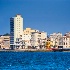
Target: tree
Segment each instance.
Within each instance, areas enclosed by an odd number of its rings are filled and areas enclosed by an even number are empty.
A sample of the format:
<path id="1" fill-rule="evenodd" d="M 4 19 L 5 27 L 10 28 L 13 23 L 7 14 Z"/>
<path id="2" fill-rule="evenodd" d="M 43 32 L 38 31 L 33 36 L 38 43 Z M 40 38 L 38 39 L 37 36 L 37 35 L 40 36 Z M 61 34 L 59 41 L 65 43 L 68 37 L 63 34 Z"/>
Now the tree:
<path id="1" fill-rule="evenodd" d="M 2 36 L 11 36 L 9 35 L 11 34 L 7 33 Z"/>

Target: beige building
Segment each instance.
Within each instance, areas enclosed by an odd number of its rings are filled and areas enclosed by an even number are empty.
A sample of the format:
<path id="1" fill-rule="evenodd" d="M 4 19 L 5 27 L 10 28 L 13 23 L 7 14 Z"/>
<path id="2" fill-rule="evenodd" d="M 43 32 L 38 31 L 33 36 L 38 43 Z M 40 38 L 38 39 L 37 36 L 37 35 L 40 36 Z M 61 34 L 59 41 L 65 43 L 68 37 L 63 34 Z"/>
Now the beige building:
<path id="1" fill-rule="evenodd" d="M 31 46 L 31 33 L 33 32 L 37 32 L 39 30 L 35 30 L 30 28 L 25 28 L 27 29 L 23 30 L 23 34 L 22 39 L 25 43 L 25 45 L 28 49 L 28 46 Z"/>
<path id="2" fill-rule="evenodd" d="M 33 33 L 31 32 L 35 32 L 38 31 L 30 28 L 25 28 L 27 29 L 23 30 L 23 35 L 27 35 Z"/>
<path id="3" fill-rule="evenodd" d="M 31 39 L 31 46 L 38 48 L 40 48 L 40 46 L 45 46 L 45 42 L 47 38 L 47 33 L 45 32 L 32 32 Z"/>
<path id="4" fill-rule="evenodd" d="M 0 36 L 0 48 L 3 49 L 9 49 L 10 47 L 10 36 Z"/>

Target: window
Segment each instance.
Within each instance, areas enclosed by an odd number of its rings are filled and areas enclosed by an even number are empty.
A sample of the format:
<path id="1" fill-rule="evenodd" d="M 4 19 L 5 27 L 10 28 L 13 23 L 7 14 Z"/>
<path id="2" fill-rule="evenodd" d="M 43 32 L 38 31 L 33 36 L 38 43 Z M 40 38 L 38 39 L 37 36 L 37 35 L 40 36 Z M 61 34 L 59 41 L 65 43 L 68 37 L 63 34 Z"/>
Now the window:
<path id="1" fill-rule="evenodd" d="M 39 38 L 38 37 L 38 39 L 39 39 Z"/>
<path id="2" fill-rule="evenodd" d="M 64 40 L 66 39 L 64 38 L 63 38 Z"/>
<path id="3" fill-rule="evenodd" d="M 67 43 L 66 44 L 67 46 Z"/>
<path id="4" fill-rule="evenodd" d="M 65 41 L 64 44 L 65 46 Z"/>
<path id="5" fill-rule="evenodd" d="M 29 31 L 28 32 L 29 34 Z"/>
<path id="6" fill-rule="evenodd" d="M 39 34 L 41 34 L 40 32 Z"/>
<path id="7" fill-rule="evenodd" d="M 21 37 L 23 36 L 21 35 L 20 35 Z"/>
<path id="8" fill-rule="evenodd" d="M 67 41 L 67 38 L 66 39 Z"/>

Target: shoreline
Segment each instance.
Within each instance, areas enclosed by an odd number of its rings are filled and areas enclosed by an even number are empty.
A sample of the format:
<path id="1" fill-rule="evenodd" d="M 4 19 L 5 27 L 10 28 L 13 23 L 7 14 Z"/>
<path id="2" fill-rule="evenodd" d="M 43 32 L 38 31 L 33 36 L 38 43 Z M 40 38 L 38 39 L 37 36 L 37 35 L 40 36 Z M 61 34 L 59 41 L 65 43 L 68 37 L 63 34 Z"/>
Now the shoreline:
<path id="1" fill-rule="evenodd" d="M 42 50 L 34 49 L 27 49 L 15 50 L 11 50 L 9 49 L 7 50 L 3 49 L 5 50 L 0 50 L 1 53 L 1 51 L 10 52 L 52 52 L 52 50 L 46 50 L 40 49 Z"/>
<path id="2" fill-rule="evenodd" d="M 70 52 L 70 49 L 69 51 L 65 50 L 67 51 L 61 50 L 53 50 L 41 49 L 22 49 L 18 50 L 17 48 L 17 50 L 5 49 L 0 49 L 0 52 Z"/>

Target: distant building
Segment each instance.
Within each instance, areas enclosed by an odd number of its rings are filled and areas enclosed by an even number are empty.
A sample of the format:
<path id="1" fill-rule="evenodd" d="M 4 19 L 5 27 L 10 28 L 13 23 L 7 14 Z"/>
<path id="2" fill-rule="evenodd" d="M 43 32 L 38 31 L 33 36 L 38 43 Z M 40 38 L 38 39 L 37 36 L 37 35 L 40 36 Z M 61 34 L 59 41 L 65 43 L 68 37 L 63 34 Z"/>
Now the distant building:
<path id="1" fill-rule="evenodd" d="M 70 36 L 68 35 L 64 35 L 59 41 L 59 46 L 62 46 L 62 48 L 70 48 Z"/>
<path id="2" fill-rule="evenodd" d="M 55 49 L 55 47 L 58 48 L 59 44 L 59 40 L 62 36 L 62 33 L 52 33 L 54 34 L 50 34 L 50 40 L 52 43 L 52 45 Z"/>
<path id="3" fill-rule="evenodd" d="M 17 15 L 14 17 L 10 18 L 10 45 L 12 49 L 13 49 L 20 46 L 20 42 L 19 39 L 22 39 L 23 31 L 23 17 L 22 19 L 21 15 L 17 14 L 19 15 Z M 18 43 L 17 41 L 18 39 Z"/>
<path id="4" fill-rule="evenodd" d="M 28 46 L 31 46 L 31 36 L 32 32 L 37 32 L 39 30 L 35 30 L 30 28 L 25 28 L 27 29 L 23 30 L 23 34 L 22 38 L 25 43 L 25 48 L 28 48 Z"/>
<path id="5" fill-rule="evenodd" d="M 45 45 L 46 49 L 50 49 L 54 47 L 51 46 L 53 45 L 51 40 L 49 39 L 51 38 L 47 38 L 46 44 Z"/>
<path id="6" fill-rule="evenodd" d="M 63 36 L 63 48 L 70 48 L 70 36 Z"/>
<path id="7" fill-rule="evenodd" d="M 10 49 L 10 36 L 0 36 L 0 49 Z"/>
<path id="8" fill-rule="evenodd" d="M 45 32 L 32 32 L 31 39 L 31 46 L 34 47 L 39 48 L 37 49 L 44 47 L 45 46 L 45 42 L 47 38 L 47 33 Z"/>

